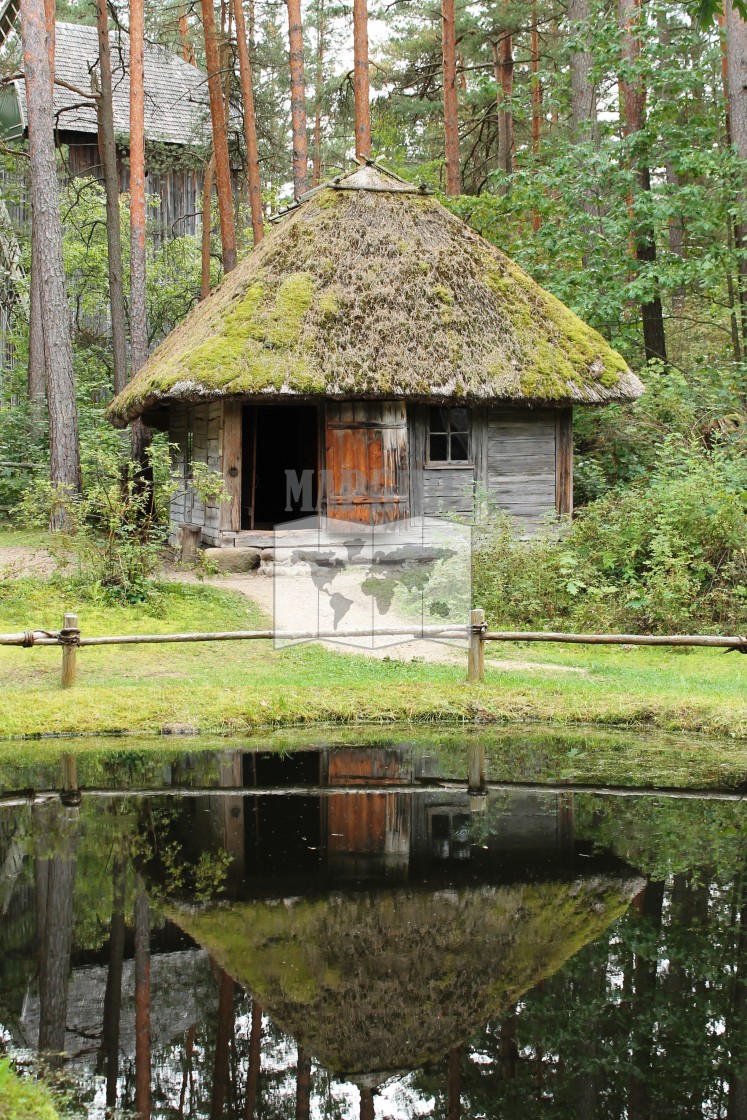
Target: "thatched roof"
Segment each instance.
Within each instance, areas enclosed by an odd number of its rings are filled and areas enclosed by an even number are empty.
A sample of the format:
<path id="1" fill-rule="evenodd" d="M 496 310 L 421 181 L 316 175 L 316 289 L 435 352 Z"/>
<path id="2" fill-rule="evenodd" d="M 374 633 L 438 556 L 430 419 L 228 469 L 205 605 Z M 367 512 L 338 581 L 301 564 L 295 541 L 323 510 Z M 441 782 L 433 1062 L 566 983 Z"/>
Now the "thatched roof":
<path id="1" fill-rule="evenodd" d="M 622 914 L 644 883 L 640 878 L 595 874 L 570 881 L 473 886 L 434 891 L 411 886 L 310 899 L 298 898 L 214 906 L 202 910 L 170 909 L 169 916 L 256 998 L 276 1023 L 331 1071 L 345 1076 L 410 1070 L 443 1056 L 491 1018 L 503 1015 L 522 994 L 553 973 Z"/>
<path id="2" fill-rule="evenodd" d="M 227 396 L 263 399 L 270 397 L 338 398 L 597 403 L 636 399 L 643 385 L 605 340 L 501 253 L 432 197 L 371 164 L 315 191 L 266 235 L 262 243 L 167 337 L 109 409 L 109 418 L 120 427 L 153 405 L 172 400 L 206 400 Z"/>

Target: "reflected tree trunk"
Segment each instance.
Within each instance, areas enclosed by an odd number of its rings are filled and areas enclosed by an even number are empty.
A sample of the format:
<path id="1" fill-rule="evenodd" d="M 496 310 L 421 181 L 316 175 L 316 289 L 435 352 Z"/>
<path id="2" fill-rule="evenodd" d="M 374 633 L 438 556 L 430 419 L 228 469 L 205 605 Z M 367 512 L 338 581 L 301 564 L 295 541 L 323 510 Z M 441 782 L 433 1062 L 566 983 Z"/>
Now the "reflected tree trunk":
<path id="1" fill-rule="evenodd" d="M 745 1120 L 747 1116 L 747 873 L 743 872 L 737 884 L 738 920 L 734 958 L 734 972 L 730 1014 L 726 1026 L 729 1060 L 727 1110 L 727 1120 Z"/>
<path id="2" fill-rule="evenodd" d="M 374 1120 L 375 1114 L 374 1094 L 372 1089 L 362 1087 L 360 1090 L 360 1120 Z"/>
<path id="3" fill-rule="evenodd" d="M 500 1056 L 501 1076 L 505 1079 L 512 1079 L 516 1077 L 518 1060 L 517 1029 L 518 1023 L 517 1015 L 514 1011 L 501 1022 L 500 1031 Z"/>
<path id="4" fill-rule="evenodd" d="M 214 1061 L 212 1095 L 210 1116 L 212 1120 L 219 1120 L 223 1115 L 228 1090 L 229 1056 L 230 1043 L 234 1022 L 234 1003 L 235 983 L 232 977 L 221 969 L 219 973 L 219 991 L 218 1014 Z"/>
<path id="5" fill-rule="evenodd" d="M 36 864 L 37 925 L 39 949 L 39 1000 L 40 1004 L 39 1051 L 54 1054 L 53 1063 L 59 1065 L 65 1047 L 66 1017 L 74 916 L 73 905 L 76 865 L 75 858 L 78 818 L 77 810 L 66 810 L 59 804 L 42 809 L 36 817 L 36 826 L 39 831 Z"/>
<path id="6" fill-rule="evenodd" d="M 308 1120 L 310 1113 L 311 1083 L 311 1074 L 312 1066 L 310 1056 L 304 1048 L 299 1045 L 297 1053 L 296 1098 L 296 1120 Z"/>
<path id="7" fill-rule="evenodd" d="M 657 984 L 658 940 L 661 927 L 664 891 L 664 882 L 647 883 L 644 893 L 640 911 L 640 921 L 652 939 L 651 949 L 648 954 L 635 954 L 633 966 L 633 990 L 631 1004 L 633 1031 L 632 1070 L 628 1087 L 628 1120 L 650 1120 L 651 1108 L 651 1081 L 653 1062 L 653 1045 L 652 1032 L 653 1024 L 652 1007 Z"/>
<path id="8" fill-rule="evenodd" d="M 462 1083 L 461 1066 L 463 1047 L 455 1047 L 449 1052 L 448 1059 L 447 1100 L 447 1120 L 460 1120 L 461 1114 L 461 1089 Z"/>
<path id="9" fill-rule="evenodd" d="M 102 1052 L 105 1059 L 106 1085 L 106 1107 L 113 1110 L 116 1106 L 119 1065 L 119 1052 L 123 962 L 125 939 L 125 917 L 126 861 L 120 856 L 116 856 L 113 861 L 112 871 L 113 891 L 112 912 L 109 945 L 109 962 L 103 1014 Z"/>
<path id="10" fill-rule="evenodd" d="M 138 877 L 135 898 L 135 1031 L 136 1035 L 135 1072 L 135 1108 L 141 1120 L 150 1120 L 151 1108 L 151 1038 L 150 1005 L 151 994 L 150 979 L 150 912 L 148 899 L 143 882 Z"/>
<path id="11" fill-rule="evenodd" d="M 261 1059 L 262 1010 L 260 1005 L 252 999 L 251 1029 L 250 1033 L 248 1063 L 245 1105 L 245 1120 L 253 1120 L 256 1109 Z"/>

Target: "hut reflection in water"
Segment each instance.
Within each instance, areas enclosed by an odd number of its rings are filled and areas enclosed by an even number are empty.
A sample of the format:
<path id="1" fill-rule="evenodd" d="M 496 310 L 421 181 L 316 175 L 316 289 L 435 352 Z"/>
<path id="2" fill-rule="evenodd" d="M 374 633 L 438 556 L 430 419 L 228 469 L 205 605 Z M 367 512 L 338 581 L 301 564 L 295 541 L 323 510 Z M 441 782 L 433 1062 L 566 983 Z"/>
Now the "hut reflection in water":
<path id="1" fill-rule="evenodd" d="M 376 749 L 308 749 L 284 755 L 273 752 L 222 752 L 216 789 L 192 798 L 159 797 L 91 806 L 83 792 L 81 808 L 51 803 L 25 817 L 35 856 L 21 874 L 30 891 L 21 907 L 29 921 L 16 927 L 14 945 L 3 945 L 3 1017 L 16 1047 L 48 1050 L 85 1087 L 91 1117 L 108 1108 L 136 1106 L 143 1115 L 274 1116 L 279 1071 L 294 1065 L 296 1117 L 321 1109 L 319 1094 L 350 1104 L 356 1091 L 361 1116 L 373 1116 L 380 1092 L 391 1095 L 413 1070 L 438 1071 L 449 1117 L 458 1116 L 464 1047 L 485 1022 L 504 1022 L 501 1050 L 505 1073 L 519 1058 L 511 1012 L 524 994 L 547 979 L 621 916 L 645 881 L 610 853 L 592 854 L 575 839 L 573 794 L 486 794 L 484 752 L 473 746 L 464 787 L 437 789 L 438 759 L 397 746 Z M 103 928 L 101 896 L 107 899 L 109 929 Z M 11 843 L 3 867 L 14 862 Z M 36 981 L 33 958 L 43 963 Z"/>

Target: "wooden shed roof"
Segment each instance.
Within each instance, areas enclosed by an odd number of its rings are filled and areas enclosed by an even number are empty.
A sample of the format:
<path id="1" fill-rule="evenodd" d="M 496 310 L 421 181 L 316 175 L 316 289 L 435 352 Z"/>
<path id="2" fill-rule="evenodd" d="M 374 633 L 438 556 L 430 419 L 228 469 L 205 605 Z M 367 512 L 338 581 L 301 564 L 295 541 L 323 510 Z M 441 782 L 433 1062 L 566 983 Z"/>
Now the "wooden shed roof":
<path id="1" fill-rule="evenodd" d="M 152 406 L 172 400 L 206 400 L 230 396 L 260 399 L 279 397 L 445 400 L 484 402 L 597 404 L 637 399 L 644 386 L 602 337 L 433 197 L 370 163 L 309 193 L 165 340 L 109 409 L 109 419 L 120 427 Z"/>
<path id="2" fill-rule="evenodd" d="M 204 142 L 209 138 L 207 88 L 204 73 L 163 47 L 148 43 L 144 49 L 145 131 L 147 140 L 185 146 Z M 55 76 L 85 92 L 91 90 L 91 75 L 98 67 L 99 50 L 96 27 L 56 22 Z M 129 137 L 129 48 L 127 36 L 110 31 L 110 49 L 112 70 L 114 125 L 116 134 Z M 71 89 L 55 84 L 54 104 L 58 127 L 61 131 L 96 135 L 98 129 L 95 105 L 82 103 L 82 98 Z M 24 80 L 16 80 L 13 84 L 18 107 L 20 134 L 27 128 L 26 92 Z"/>

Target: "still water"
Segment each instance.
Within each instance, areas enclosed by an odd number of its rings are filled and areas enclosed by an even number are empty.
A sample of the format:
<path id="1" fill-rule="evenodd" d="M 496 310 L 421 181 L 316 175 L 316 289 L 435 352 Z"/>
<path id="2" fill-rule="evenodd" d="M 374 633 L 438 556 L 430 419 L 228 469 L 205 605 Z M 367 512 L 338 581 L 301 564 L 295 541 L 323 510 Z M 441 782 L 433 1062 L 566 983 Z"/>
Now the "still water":
<path id="1" fill-rule="evenodd" d="M 497 788 L 488 782 L 480 743 L 474 743 L 460 766 L 421 746 L 385 744 L 367 749 L 316 745 L 290 751 L 222 749 L 146 761 L 124 755 L 83 782 L 73 756 L 64 758 L 52 790 L 0 799 L 0 1044 L 22 1062 L 43 1063 L 68 1088 L 76 1115 L 220 1118 L 475 1117 L 703 1117 L 747 1118 L 747 808 L 741 801 Z"/>

